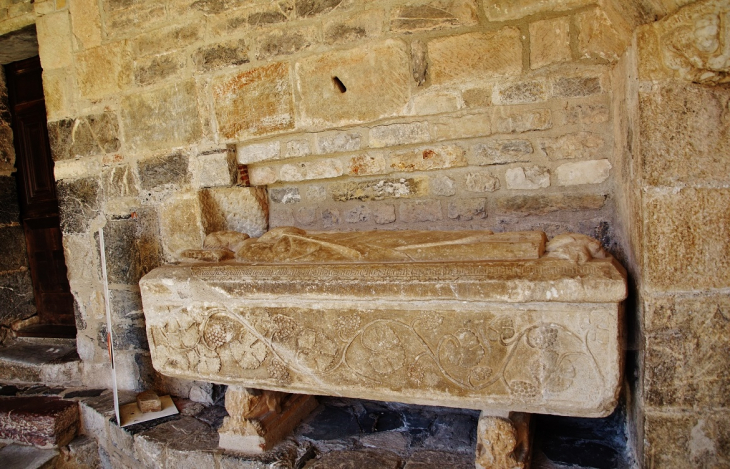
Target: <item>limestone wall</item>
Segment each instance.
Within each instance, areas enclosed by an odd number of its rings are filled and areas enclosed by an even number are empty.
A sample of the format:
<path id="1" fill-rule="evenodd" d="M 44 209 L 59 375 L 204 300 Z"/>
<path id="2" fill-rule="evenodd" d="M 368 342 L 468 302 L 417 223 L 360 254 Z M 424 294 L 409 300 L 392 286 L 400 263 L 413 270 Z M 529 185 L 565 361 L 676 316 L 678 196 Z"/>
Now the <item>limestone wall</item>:
<path id="1" fill-rule="evenodd" d="M 655 468 L 724 467 L 730 464 L 730 306 L 728 298 L 730 282 L 730 218 L 728 214 L 730 173 L 730 124 L 728 120 L 730 69 L 730 31 L 727 21 L 730 10 L 727 2 L 710 0 L 696 3 L 657 23 L 640 28 L 636 33 L 638 74 L 634 79 L 638 98 L 633 133 L 634 180 L 639 189 L 634 193 L 642 224 L 635 224 L 632 235 L 640 264 L 644 346 L 643 396 L 644 418 L 644 466 Z"/>

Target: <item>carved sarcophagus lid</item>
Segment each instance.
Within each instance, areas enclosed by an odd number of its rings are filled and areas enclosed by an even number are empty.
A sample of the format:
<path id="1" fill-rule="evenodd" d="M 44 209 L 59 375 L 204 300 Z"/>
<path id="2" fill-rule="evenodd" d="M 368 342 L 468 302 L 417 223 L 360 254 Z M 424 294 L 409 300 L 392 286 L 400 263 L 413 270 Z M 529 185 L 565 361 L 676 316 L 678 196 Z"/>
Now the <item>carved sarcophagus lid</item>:
<path id="1" fill-rule="evenodd" d="M 163 266 L 152 271 L 140 281 L 148 335 L 154 367 L 164 375 L 287 392 L 341 396 L 499 411 L 517 411 L 582 416 L 605 416 L 614 409 L 621 381 L 621 302 L 626 296 L 625 270 L 594 241 L 582 235 L 561 235 L 547 243 L 543 232 L 493 233 L 482 231 L 442 232 L 411 231 L 308 234 L 295 228 L 279 228 L 257 239 L 236 240 L 234 260 L 212 263 L 202 262 Z M 207 258 L 193 253 L 189 258 Z"/>

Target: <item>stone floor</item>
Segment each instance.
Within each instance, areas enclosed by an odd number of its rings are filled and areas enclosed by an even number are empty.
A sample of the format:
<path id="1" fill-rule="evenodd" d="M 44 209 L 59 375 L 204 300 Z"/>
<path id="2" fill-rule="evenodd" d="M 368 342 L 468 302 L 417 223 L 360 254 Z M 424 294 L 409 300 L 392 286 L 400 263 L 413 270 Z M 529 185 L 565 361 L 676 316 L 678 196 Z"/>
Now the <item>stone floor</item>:
<path id="1" fill-rule="evenodd" d="M 224 452 L 217 449 L 217 430 L 227 413 L 222 405 L 223 387 L 217 394 L 222 397 L 216 405 L 207 406 L 184 399 L 175 399 L 181 414 L 121 429 L 115 424 L 111 391 L 65 387 L 0 385 L 0 396 L 52 395 L 79 401 L 83 431 L 89 436 L 81 436 L 57 452 L 52 460 L 36 466 L 17 466 L 60 469 L 71 468 L 151 468 L 172 467 L 176 469 L 217 467 L 221 469 L 234 468 L 287 468 L 310 469 L 351 468 L 363 469 L 376 468 L 412 469 L 445 468 L 473 468 L 478 412 L 474 411 L 337 398 L 319 398 L 320 406 L 297 428 L 292 436 L 267 453 L 253 457 Z M 605 419 L 579 419 L 536 415 L 533 469 L 622 469 L 631 467 L 624 453 L 626 445 L 623 429 L 623 418 L 620 411 Z M 120 399 L 126 403 L 135 397 L 123 392 Z M 25 452 L 5 446 L 0 451 Z"/>

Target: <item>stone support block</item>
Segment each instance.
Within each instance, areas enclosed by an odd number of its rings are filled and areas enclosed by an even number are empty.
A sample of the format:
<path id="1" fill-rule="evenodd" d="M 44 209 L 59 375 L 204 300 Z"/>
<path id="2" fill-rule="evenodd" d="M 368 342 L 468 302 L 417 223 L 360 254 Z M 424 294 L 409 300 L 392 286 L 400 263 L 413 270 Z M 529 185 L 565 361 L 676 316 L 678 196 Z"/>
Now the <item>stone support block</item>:
<path id="1" fill-rule="evenodd" d="M 588 184 L 600 184 L 608 179 L 612 165 L 606 158 L 601 160 L 593 160 L 562 164 L 555 169 L 555 175 L 559 186 L 568 186 Z"/>
<path id="2" fill-rule="evenodd" d="M 278 57 L 284 58 L 283 56 L 291 55 L 310 48 L 320 42 L 320 30 L 315 26 L 296 26 L 289 24 L 286 27 L 262 31 L 257 34 L 256 41 L 255 58 L 260 61 L 270 61 Z"/>
<path id="3" fill-rule="evenodd" d="M 429 72 L 433 84 L 459 83 L 465 81 L 483 80 L 489 78 L 518 75 L 522 70 L 522 45 L 519 29 L 512 27 L 506 27 L 497 31 L 484 33 L 478 32 L 456 36 L 434 39 L 428 43 L 428 55 L 430 62 Z"/>
<path id="4" fill-rule="evenodd" d="M 531 418 L 530 414 L 513 413 L 506 417 L 499 417 L 490 415 L 486 412 L 482 412 L 479 419 L 477 430 L 476 469 L 522 469 L 529 468 L 531 438 L 530 431 L 530 422 Z"/>
<path id="5" fill-rule="evenodd" d="M 563 62 L 571 60 L 570 37 L 570 17 L 560 17 L 554 19 L 537 21 L 530 24 L 529 28 L 530 34 L 530 68 L 537 69 L 555 63 Z"/>
<path id="6" fill-rule="evenodd" d="M 295 66 L 296 86 L 301 99 L 299 106 L 301 117 L 301 123 L 304 127 L 321 128 L 366 122 L 401 114 L 410 97 L 411 76 L 409 51 L 404 43 L 398 40 L 389 40 L 382 42 L 343 51 L 334 51 L 300 60 Z"/>
<path id="7" fill-rule="evenodd" d="M 226 139 L 242 139 L 248 137 L 268 134 L 294 128 L 294 108 L 289 67 L 287 63 L 273 63 L 231 76 L 219 77 L 213 81 L 213 95 L 220 134 Z"/>
<path id="8" fill-rule="evenodd" d="M 47 70 L 43 70 L 43 85 L 46 109 L 47 115 L 49 120 L 54 120 L 71 115 L 73 107 L 73 74 L 68 67 L 67 69 Z M 0 145 L 0 161 L 4 160 L 3 150 Z M 0 134 L 2 131 L 2 126 L 0 123 Z"/>

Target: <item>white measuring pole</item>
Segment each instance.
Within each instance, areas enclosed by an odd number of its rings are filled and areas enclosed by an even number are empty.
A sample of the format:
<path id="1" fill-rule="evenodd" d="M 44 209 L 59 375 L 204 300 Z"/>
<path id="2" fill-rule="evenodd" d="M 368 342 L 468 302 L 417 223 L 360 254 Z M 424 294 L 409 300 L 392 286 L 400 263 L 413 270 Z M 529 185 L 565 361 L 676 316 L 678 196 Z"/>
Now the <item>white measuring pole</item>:
<path id="1" fill-rule="evenodd" d="M 102 274 L 104 287 L 105 302 L 107 329 L 107 336 L 108 350 L 111 366 L 113 390 L 114 406 L 117 423 L 121 427 L 116 373 L 112 332 L 112 327 L 109 290 L 108 284 L 103 227 L 98 230 Z"/>

